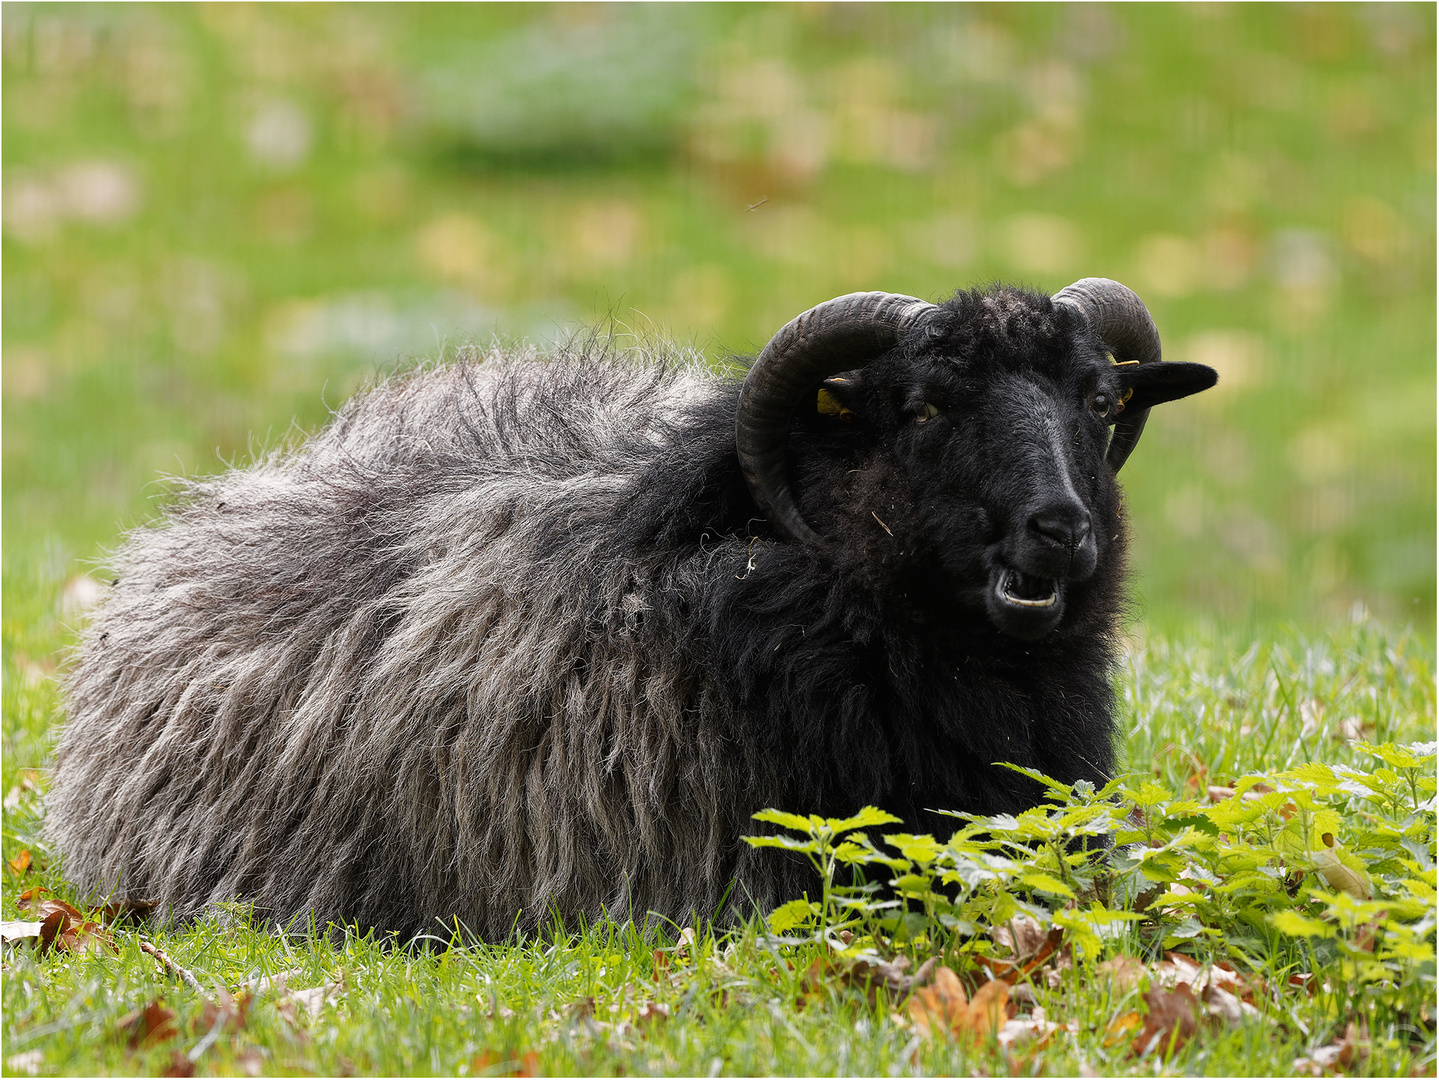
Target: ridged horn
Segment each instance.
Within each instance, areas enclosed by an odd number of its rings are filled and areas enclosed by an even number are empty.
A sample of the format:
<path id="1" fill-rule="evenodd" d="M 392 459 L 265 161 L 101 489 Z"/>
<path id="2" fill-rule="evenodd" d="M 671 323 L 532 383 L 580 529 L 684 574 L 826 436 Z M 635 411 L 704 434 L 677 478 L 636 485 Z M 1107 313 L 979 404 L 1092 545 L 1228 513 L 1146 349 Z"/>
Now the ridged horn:
<path id="1" fill-rule="evenodd" d="M 1161 345 L 1159 335 L 1151 315 L 1138 295 L 1119 282 L 1105 278 L 1084 278 L 1064 288 L 1052 297 L 1054 303 L 1068 306 L 1079 311 L 1117 361 L 1138 361 L 1141 365 L 1161 361 Z M 1117 473 L 1137 444 L 1148 416 L 1149 409 L 1123 413 L 1116 422 L 1106 459 L 1113 471 Z"/>
<path id="2" fill-rule="evenodd" d="M 792 418 L 807 398 L 811 400 L 818 383 L 836 373 L 863 367 L 923 323 L 935 306 L 914 297 L 878 292 L 848 294 L 819 304 L 790 321 L 770 340 L 752 366 L 741 388 L 736 423 L 736 450 L 751 495 L 775 530 L 791 541 L 821 548 L 824 544 L 804 520 L 795 503 L 788 476 L 787 449 Z"/>

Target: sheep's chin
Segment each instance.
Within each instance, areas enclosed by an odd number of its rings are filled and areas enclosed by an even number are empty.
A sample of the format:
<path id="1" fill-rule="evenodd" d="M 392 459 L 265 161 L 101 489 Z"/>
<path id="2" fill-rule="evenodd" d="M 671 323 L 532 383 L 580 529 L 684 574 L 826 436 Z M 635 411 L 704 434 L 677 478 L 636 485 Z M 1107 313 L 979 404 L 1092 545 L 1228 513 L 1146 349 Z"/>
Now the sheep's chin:
<path id="1" fill-rule="evenodd" d="M 1033 641 L 1044 637 L 1059 625 L 1064 612 L 1064 597 L 1062 584 L 1059 580 L 1033 577 L 1006 566 L 999 566 L 992 572 L 987 600 L 989 618 L 1001 632 L 1022 640 Z"/>

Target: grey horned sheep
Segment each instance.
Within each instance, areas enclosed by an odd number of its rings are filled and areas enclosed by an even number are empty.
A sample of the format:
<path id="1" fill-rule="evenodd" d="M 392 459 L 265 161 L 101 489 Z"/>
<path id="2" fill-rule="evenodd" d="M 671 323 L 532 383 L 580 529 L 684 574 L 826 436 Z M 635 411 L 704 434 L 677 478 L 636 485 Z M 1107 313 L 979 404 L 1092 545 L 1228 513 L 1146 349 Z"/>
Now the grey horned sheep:
<path id="1" fill-rule="evenodd" d="M 310 440 L 219 476 L 192 481 L 157 524 L 133 532 L 112 560 L 116 584 L 86 630 L 67 682 L 69 720 L 57 753 L 46 826 L 71 880 L 94 893 L 156 898 L 180 918 L 236 898 L 277 924 L 356 924 L 406 936 L 460 924 L 488 940 L 541 927 L 552 917 L 737 917 L 812 889 L 805 865 L 742 843 L 763 807 L 838 815 L 875 803 L 924 832 L 946 827 L 933 809 L 1011 813 L 1040 800 L 1039 787 L 995 762 L 1034 766 L 1064 780 L 1104 781 L 1114 766 L 1111 675 L 1124 586 L 1125 524 L 1115 474 L 1134 447 L 1151 406 L 1213 385 L 1210 368 L 1160 361 L 1159 337 L 1142 302 L 1118 282 L 1085 278 L 1052 297 L 1008 288 L 961 292 L 941 305 L 875 292 L 822 303 L 784 326 L 740 380 L 657 351 L 637 357 L 590 344 L 544 359 L 500 351 L 391 378 L 348 404 Z"/>

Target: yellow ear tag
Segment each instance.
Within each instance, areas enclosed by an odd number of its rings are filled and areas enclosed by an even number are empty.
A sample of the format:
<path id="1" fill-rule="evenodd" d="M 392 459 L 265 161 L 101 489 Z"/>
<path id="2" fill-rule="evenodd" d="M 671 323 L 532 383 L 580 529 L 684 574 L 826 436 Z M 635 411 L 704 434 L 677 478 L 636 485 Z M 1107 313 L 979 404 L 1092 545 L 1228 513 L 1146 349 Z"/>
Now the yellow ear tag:
<path id="1" fill-rule="evenodd" d="M 852 420 L 853 411 L 845 407 L 827 391 L 821 388 L 818 392 L 817 399 L 817 411 L 825 415 L 836 416 L 843 420 Z"/>
<path id="2" fill-rule="evenodd" d="M 1120 361 L 1116 361 L 1112 355 L 1110 355 L 1109 359 L 1112 366 L 1132 366 L 1137 365 L 1141 362 L 1137 360 Z"/>

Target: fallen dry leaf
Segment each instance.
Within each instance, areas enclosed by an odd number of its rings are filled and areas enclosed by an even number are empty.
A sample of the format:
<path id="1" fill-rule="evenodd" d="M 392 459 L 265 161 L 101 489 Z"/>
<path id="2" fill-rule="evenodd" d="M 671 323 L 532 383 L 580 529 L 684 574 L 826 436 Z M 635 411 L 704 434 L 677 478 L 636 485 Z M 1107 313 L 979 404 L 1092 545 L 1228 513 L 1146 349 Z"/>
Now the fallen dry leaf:
<path id="1" fill-rule="evenodd" d="M 41 922 L 38 937 L 39 948 L 42 953 L 52 950 L 63 952 L 98 951 L 103 948 L 119 951 L 110 934 L 98 923 L 87 921 L 70 906 L 62 901 L 39 901 L 36 905 L 45 916 Z"/>
<path id="2" fill-rule="evenodd" d="M 1022 960 L 1032 957 L 1045 947 L 1050 932 L 1032 916 L 1020 915 L 1004 923 L 995 925 L 990 928 L 989 935 L 996 943 L 1008 949 L 1015 959 Z"/>
<path id="3" fill-rule="evenodd" d="M 1143 1028 L 1132 1044 L 1132 1053 L 1136 1056 L 1146 1056 L 1157 1051 L 1161 1057 L 1166 1057 L 1197 1034 L 1200 1005 L 1188 983 L 1180 982 L 1172 989 L 1153 985 L 1145 995 L 1148 1009 Z"/>
<path id="4" fill-rule="evenodd" d="M 1060 1031 L 1077 1032 L 1078 1025 L 1072 1022 L 1065 1024 L 1049 1021 L 1043 1008 L 1036 1007 L 1029 1016 L 1015 1016 L 1005 1021 L 997 1033 L 997 1039 L 1000 1045 L 1007 1050 L 1034 1042 L 1029 1048 L 1031 1052 L 1044 1048 L 1055 1033 Z"/>
<path id="5" fill-rule="evenodd" d="M 657 1023 L 668 1019 L 671 1013 L 670 1006 L 666 1004 L 652 1001 L 647 1001 L 641 1005 L 636 1015 L 636 1024 L 640 1025 Z"/>
<path id="6" fill-rule="evenodd" d="M 167 1078 L 185 1078 L 194 1077 L 196 1073 L 196 1066 L 183 1051 L 175 1050 L 172 1055 L 170 1064 L 160 1075 Z"/>
<path id="7" fill-rule="evenodd" d="M 232 996 L 226 987 L 217 986 L 218 1001 L 206 1000 L 199 1022 L 200 1029 L 209 1033 L 218 1023 L 225 1029 L 236 1032 L 245 1029 L 252 996 L 244 991 Z"/>
<path id="8" fill-rule="evenodd" d="M 1131 1031 L 1143 1027 L 1143 1019 L 1138 1011 L 1130 1011 L 1119 1016 L 1112 1020 L 1106 1028 L 1103 1043 L 1106 1048 L 1112 1048 L 1129 1039 Z"/>
<path id="9" fill-rule="evenodd" d="M 1362 1066 L 1369 1056 L 1369 1040 L 1367 1031 L 1351 1020 L 1346 1026 L 1343 1036 L 1333 1043 L 1313 1050 L 1308 1056 L 1295 1059 L 1293 1064 L 1296 1071 L 1319 1077 L 1330 1069 L 1341 1069 L 1347 1071 L 1357 1066 Z"/>
<path id="10" fill-rule="evenodd" d="M 1201 997 L 1204 1003 L 1206 1016 L 1220 1021 L 1229 1026 L 1237 1025 L 1248 1015 L 1257 1015 L 1258 1011 L 1254 1006 L 1246 1003 L 1222 988 L 1211 983 L 1204 988 Z"/>
<path id="11" fill-rule="evenodd" d="M 136 899 L 118 898 L 111 901 L 97 911 L 101 921 L 107 925 L 114 925 L 122 923 L 137 925 L 141 923 L 155 911 L 160 902 L 155 899 Z"/>
<path id="12" fill-rule="evenodd" d="M 1097 964 L 1097 973 L 1108 980 L 1113 998 L 1117 998 L 1141 986 L 1146 968 L 1142 961 L 1128 955 L 1120 955 Z"/>
<path id="13" fill-rule="evenodd" d="M 1044 936 L 1036 941 L 1031 932 L 1026 933 L 1021 942 L 1027 951 L 1009 958 L 977 956 L 976 961 L 987 968 L 993 977 L 1005 981 L 1012 986 L 1020 980 L 1029 977 L 1054 956 L 1062 943 L 1063 929 L 1055 927 L 1045 931 L 1041 930 Z M 1007 932 L 1002 939 L 1013 940 Z M 997 941 L 1004 942 L 992 931 Z"/>
<path id="14" fill-rule="evenodd" d="M 273 990 L 283 993 L 287 990 L 289 980 L 306 973 L 306 969 L 300 968 L 293 968 L 263 977 L 258 977 L 249 981 L 247 985 L 253 994 L 263 994 Z"/>
<path id="15" fill-rule="evenodd" d="M 39 770 L 31 768 L 19 770 L 16 782 L 5 796 L 3 806 L 5 811 L 10 812 L 18 808 L 22 799 L 25 795 L 38 792 L 40 775 Z"/>
<path id="16" fill-rule="evenodd" d="M 75 919 L 83 921 L 83 915 L 78 909 L 63 901 L 56 899 L 45 899 L 43 895 L 51 891 L 42 886 L 35 886 L 22 892 L 17 905 L 21 911 L 33 914 L 43 919 L 55 911 L 64 911 Z"/>
<path id="17" fill-rule="evenodd" d="M 1340 857 L 1332 850 L 1332 836 L 1326 833 L 1328 847 L 1315 850 L 1310 853 L 1318 871 L 1330 887 L 1347 893 L 1356 899 L 1361 901 L 1369 899 L 1372 893 L 1368 880 L 1361 874 L 1341 861 Z"/>
<path id="18" fill-rule="evenodd" d="M 325 1005 L 336 1002 L 343 996 L 344 982 L 343 977 L 316 987 L 288 992 L 283 1000 L 298 1005 L 306 1010 L 312 1017 L 318 1015 Z"/>
<path id="19" fill-rule="evenodd" d="M 508 1051 L 504 1054 L 491 1049 L 485 1049 L 473 1058 L 470 1065 L 470 1075 L 517 1077 L 536 1077 L 540 1075 L 539 1060 L 537 1052 L 532 1049 L 517 1057 Z"/>
<path id="20" fill-rule="evenodd" d="M 799 1001 L 801 1005 L 810 997 L 821 996 L 830 988 L 857 990 L 864 994 L 872 1006 L 883 998 L 897 1002 L 908 996 L 915 988 L 928 982 L 936 968 L 937 958 L 928 958 L 912 976 L 906 974 L 910 964 L 909 957 L 901 956 L 891 961 L 860 957 L 837 960 L 825 957 L 812 961 L 801 979 Z"/>
<path id="21" fill-rule="evenodd" d="M 1001 980 L 988 981 L 976 991 L 972 998 L 967 995 L 957 975 L 949 967 L 937 967 L 932 985 L 916 990 L 907 1003 L 908 1012 L 923 1038 L 933 1038 L 941 1034 L 970 1039 L 982 1039 L 997 1032 L 1009 1018 L 1008 1007 L 1009 985 Z"/>
<path id="22" fill-rule="evenodd" d="M 42 924 L 38 921 L 6 921 L 0 923 L 0 943 L 7 945 L 16 945 L 38 941 Z"/>
<path id="23" fill-rule="evenodd" d="M 90 921 L 74 906 L 64 901 L 42 896 L 50 890 L 37 886 L 22 893 L 18 905 L 21 911 L 37 916 L 41 922 L 39 940 L 41 952 L 53 949 L 67 951 L 95 950 L 105 947 L 118 951 L 109 933 L 98 923 Z"/>
<path id="24" fill-rule="evenodd" d="M 177 1037 L 180 1033 L 175 1023 L 175 1013 L 164 1006 L 163 999 L 155 999 L 143 1007 L 128 1014 L 117 1021 L 116 1028 L 127 1035 L 127 1043 L 133 1050 L 142 1046 L 151 1046 Z"/>
<path id="25" fill-rule="evenodd" d="M 21 877 L 31 869 L 32 861 L 31 854 L 28 848 L 21 850 L 15 858 L 7 861 L 7 865 L 12 874 L 17 877 Z"/>

